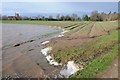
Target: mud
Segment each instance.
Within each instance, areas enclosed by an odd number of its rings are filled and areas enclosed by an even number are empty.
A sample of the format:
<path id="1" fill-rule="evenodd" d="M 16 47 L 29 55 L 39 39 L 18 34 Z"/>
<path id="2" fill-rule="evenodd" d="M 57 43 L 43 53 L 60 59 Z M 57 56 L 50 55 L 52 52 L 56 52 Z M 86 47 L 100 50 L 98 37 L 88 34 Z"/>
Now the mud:
<path id="1" fill-rule="evenodd" d="M 26 78 L 38 78 L 53 77 L 58 74 L 59 74 L 60 67 L 55 67 L 49 64 L 44 56 L 44 55 L 40 54 L 42 53 L 40 52 L 43 47 L 41 43 L 46 40 L 50 40 L 56 36 L 60 35 L 59 34 L 59 33 L 54 34 L 50 34 L 59 31 L 59 29 L 55 28 L 51 28 L 43 26 L 30 25 L 14 24 L 3 24 L 2 26 L 3 30 L 2 34 L 3 38 L 2 37 L 3 42 L 2 52 L 2 76 L 3 78 L 8 77 L 17 78 L 15 77 Z M 33 30 L 31 31 L 26 31 L 28 30 Z M 20 34 L 22 35 L 19 35 Z M 28 34 L 30 35 L 27 35 Z"/>

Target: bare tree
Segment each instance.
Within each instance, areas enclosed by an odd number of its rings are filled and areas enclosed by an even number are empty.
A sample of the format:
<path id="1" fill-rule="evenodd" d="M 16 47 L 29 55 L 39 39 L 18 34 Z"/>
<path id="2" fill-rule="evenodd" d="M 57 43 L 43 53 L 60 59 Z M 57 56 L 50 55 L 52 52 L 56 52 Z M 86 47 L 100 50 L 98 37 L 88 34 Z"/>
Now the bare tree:
<path id="1" fill-rule="evenodd" d="M 56 17 L 56 18 L 59 22 L 60 18 L 60 14 L 59 13 Z"/>
<path id="2" fill-rule="evenodd" d="M 46 17 L 42 16 L 42 20 L 45 20 L 45 18 Z"/>
<path id="3" fill-rule="evenodd" d="M 71 17 L 72 21 L 76 21 L 78 19 L 78 15 L 76 14 L 72 14 Z"/>
<path id="4" fill-rule="evenodd" d="M 65 16 L 63 14 L 60 18 L 60 20 L 65 21 Z"/>

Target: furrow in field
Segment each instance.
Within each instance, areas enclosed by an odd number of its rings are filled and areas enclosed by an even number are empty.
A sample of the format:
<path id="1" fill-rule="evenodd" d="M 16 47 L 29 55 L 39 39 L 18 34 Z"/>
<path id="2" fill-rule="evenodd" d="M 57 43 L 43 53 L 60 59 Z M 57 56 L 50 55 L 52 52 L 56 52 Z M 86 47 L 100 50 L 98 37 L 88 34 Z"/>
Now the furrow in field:
<path id="1" fill-rule="evenodd" d="M 88 34 L 93 24 L 94 23 L 91 23 L 87 24 L 83 26 L 76 32 L 71 35 L 71 37 L 80 38 L 87 38 L 88 36 Z"/>
<path id="2" fill-rule="evenodd" d="M 64 27 L 65 28 L 70 28 L 77 25 L 78 24 L 71 24 Z"/>
<path id="3" fill-rule="evenodd" d="M 79 26 L 70 32 L 75 32 L 75 33 L 83 28 L 89 24 L 91 23 L 82 23 L 84 24 L 79 24 Z"/>
<path id="4" fill-rule="evenodd" d="M 99 23 L 95 23 L 92 29 L 91 30 L 90 34 L 89 32 L 89 37 L 93 38 L 99 36 L 106 34 L 107 34 L 105 30 L 104 32 L 104 30 Z"/>
<path id="5" fill-rule="evenodd" d="M 69 30 L 72 30 L 80 26 L 82 24 L 77 24 L 69 28 Z"/>
<path id="6" fill-rule="evenodd" d="M 118 22 L 117 21 L 115 22 L 99 22 L 99 24 L 101 24 L 104 28 L 106 31 L 110 31 L 118 28 Z"/>
<path id="7" fill-rule="evenodd" d="M 79 23 L 75 25 L 67 28 L 68 31 L 69 29 L 69 32 L 64 35 L 68 37 L 70 36 L 70 35 L 75 33 L 81 29 L 86 26 L 87 23 Z"/>
<path id="8" fill-rule="evenodd" d="M 88 37 L 91 32 L 93 27 L 94 27 L 95 23 L 94 22 L 90 29 L 88 33 Z"/>
<path id="9" fill-rule="evenodd" d="M 107 30 L 107 29 L 104 25 L 99 23 L 102 28 L 104 31 L 105 32 L 109 35 L 110 35 L 110 30 Z"/>

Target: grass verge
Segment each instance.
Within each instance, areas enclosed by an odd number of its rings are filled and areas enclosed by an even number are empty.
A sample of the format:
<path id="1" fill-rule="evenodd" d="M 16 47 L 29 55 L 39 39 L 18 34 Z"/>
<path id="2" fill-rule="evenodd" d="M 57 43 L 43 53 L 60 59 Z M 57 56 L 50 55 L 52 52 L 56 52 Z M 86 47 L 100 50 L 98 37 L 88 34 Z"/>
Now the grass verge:
<path id="1" fill-rule="evenodd" d="M 95 78 L 96 74 L 101 71 L 105 69 L 106 69 L 106 67 L 110 65 L 113 59 L 115 59 L 118 55 L 118 45 L 120 45 L 118 41 L 118 31 L 120 30 L 113 30 L 110 35 L 105 35 L 98 37 L 97 37 L 93 40 L 89 42 L 84 43 L 84 44 L 79 47 L 72 47 L 68 48 L 70 47 L 55 49 L 57 48 L 53 49 L 54 57 L 56 60 L 56 61 L 65 63 L 70 60 L 73 60 L 78 64 L 84 63 L 85 64 L 84 66 L 85 68 L 83 70 L 79 71 L 70 77 L 72 78 L 70 79 L 75 78 Z"/>
<path id="2" fill-rule="evenodd" d="M 111 64 L 111 63 L 115 58 L 116 57 L 118 56 L 118 45 L 116 45 L 112 47 L 112 51 L 111 49 L 107 54 L 101 56 L 90 62 L 89 63 L 83 70 L 79 71 L 75 74 L 70 77 L 73 78 L 75 77 L 76 78 L 95 78 L 96 74 L 101 71 L 105 69 L 107 69 L 105 68 Z"/>

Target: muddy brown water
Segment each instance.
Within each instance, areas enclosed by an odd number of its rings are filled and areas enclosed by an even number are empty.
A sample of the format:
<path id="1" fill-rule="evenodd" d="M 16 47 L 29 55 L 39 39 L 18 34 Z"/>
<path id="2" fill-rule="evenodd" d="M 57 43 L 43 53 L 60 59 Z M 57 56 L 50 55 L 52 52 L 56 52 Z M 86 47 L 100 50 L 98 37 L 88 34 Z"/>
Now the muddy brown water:
<path id="1" fill-rule="evenodd" d="M 60 67 L 55 67 L 51 65 L 49 65 L 46 59 L 40 52 L 40 50 L 44 47 L 41 44 L 42 41 L 49 40 L 53 38 L 55 38 L 55 36 L 58 36 L 60 32 L 59 33 L 60 29 L 54 27 L 54 28 L 43 26 L 38 25 L 16 24 L 2 24 L 2 77 L 9 77 L 16 78 L 14 77 L 27 78 L 43 78 L 47 76 L 51 77 L 52 76 L 59 74 Z"/>

